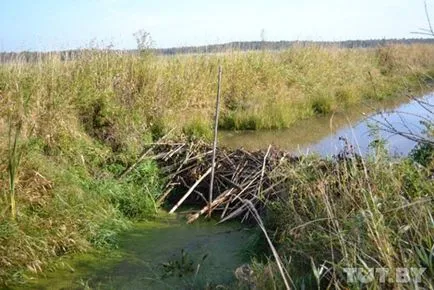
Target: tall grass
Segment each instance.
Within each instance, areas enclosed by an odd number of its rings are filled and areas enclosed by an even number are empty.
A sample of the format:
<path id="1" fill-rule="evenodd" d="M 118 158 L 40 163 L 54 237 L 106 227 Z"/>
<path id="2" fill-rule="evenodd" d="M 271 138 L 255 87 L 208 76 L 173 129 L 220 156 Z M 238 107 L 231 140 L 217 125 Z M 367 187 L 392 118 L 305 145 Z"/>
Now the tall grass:
<path id="1" fill-rule="evenodd" d="M 274 233 L 274 241 L 281 256 L 291 258 L 285 266 L 295 282 L 297 288 L 311 289 L 328 287 L 342 289 L 384 289 L 384 287 L 417 288 L 415 283 L 400 284 L 395 281 L 395 268 L 426 268 L 419 285 L 428 289 L 433 289 L 432 278 L 434 274 L 433 196 L 432 165 L 422 166 L 413 159 L 392 160 L 383 148 L 376 148 L 375 152 L 364 161 L 355 157 L 338 160 L 324 160 L 314 157 L 306 157 L 298 165 L 288 164 L 278 171 L 287 179 L 288 192 L 283 195 L 281 200 L 270 205 L 267 226 L 269 233 Z M 365 272 L 370 268 L 388 268 L 390 272 L 385 284 L 380 282 L 377 275 L 370 284 L 356 283 L 349 283 L 343 268 L 363 268 Z M 283 287 L 273 263 L 268 265 L 256 264 L 258 288 Z"/>
<path id="2" fill-rule="evenodd" d="M 28 89 L 39 103 L 39 109 L 49 107 L 55 118 L 72 109 L 85 121 L 85 130 L 91 130 L 93 135 L 112 143 L 113 148 L 131 141 L 150 129 L 178 127 L 179 131 L 209 134 L 212 122 L 213 98 L 217 67 L 220 63 L 225 69 L 222 86 L 221 129 L 267 129 L 288 127 L 298 120 L 345 109 L 347 105 L 359 103 L 368 100 L 395 97 L 409 89 L 420 89 L 431 76 L 433 72 L 434 47 L 430 45 L 396 45 L 367 49 L 352 49 L 312 47 L 296 47 L 280 52 L 267 51 L 255 52 L 238 52 L 204 55 L 155 56 L 151 55 L 125 55 L 102 51 L 88 51 L 73 61 L 62 61 L 54 54 L 47 60 L 34 64 L 7 64 L 0 67 L 5 96 L 19 93 L 6 84 L 17 83 L 24 90 Z"/>
<path id="3" fill-rule="evenodd" d="M 21 157 L 21 152 L 18 146 L 19 136 L 21 132 L 21 123 L 17 124 L 14 129 L 11 120 L 10 123 L 8 138 L 8 160 L 9 186 L 10 208 L 11 213 L 11 217 L 14 221 L 16 218 L 16 209 L 15 188 L 15 184 L 17 172 Z"/>

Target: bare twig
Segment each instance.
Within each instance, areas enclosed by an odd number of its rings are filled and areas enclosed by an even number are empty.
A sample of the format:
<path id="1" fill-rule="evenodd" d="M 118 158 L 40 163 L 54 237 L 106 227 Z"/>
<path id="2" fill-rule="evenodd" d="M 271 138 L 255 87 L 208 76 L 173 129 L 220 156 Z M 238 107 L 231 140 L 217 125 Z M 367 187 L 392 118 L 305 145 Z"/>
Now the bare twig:
<path id="1" fill-rule="evenodd" d="M 266 160 L 269 154 L 271 149 L 271 145 L 269 145 L 269 146 L 266 153 L 264 157 L 261 173 L 261 175 L 258 188 L 258 195 L 259 195 L 262 188 L 262 185 L 265 172 Z"/>
<path id="2" fill-rule="evenodd" d="M 270 238 L 269 237 L 265 227 L 259 214 L 253 204 L 248 200 L 246 200 L 242 201 L 246 204 L 255 219 L 265 236 L 268 244 L 274 256 L 280 273 L 285 285 L 286 289 L 291 289 L 290 285 L 289 284 L 288 279 L 292 282 L 290 277 L 286 273 L 283 263 L 281 259 Z"/>

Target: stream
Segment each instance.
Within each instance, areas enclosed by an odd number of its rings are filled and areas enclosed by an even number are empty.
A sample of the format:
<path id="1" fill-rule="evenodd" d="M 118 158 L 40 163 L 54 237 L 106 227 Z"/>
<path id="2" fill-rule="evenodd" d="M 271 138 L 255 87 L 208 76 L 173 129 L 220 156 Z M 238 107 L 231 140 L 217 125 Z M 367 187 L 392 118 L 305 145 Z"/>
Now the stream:
<path id="1" fill-rule="evenodd" d="M 268 130 L 232 132 L 228 131 L 220 132 L 220 145 L 230 148 L 242 147 L 248 150 L 266 149 L 270 144 L 298 155 L 314 152 L 323 156 L 336 155 L 343 147 L 343 142 L 339 140 L 341 136 L 346 138 L 350 144 L 354 145 L 357 151 L 364 155 L 369 152 L 369 144 L 379 137 L 372 131 L 372 125 L 378 125 L 378 132 L 387 143 L 387 148 L 392 155 L 407 155 L 417 143 L 404 137 L 384 131 L 382 126 L 375 121 L 388 122 L 400 131 L 411 132 L 416 135 L 424 134 L 425 127 L 420 122 L 424 118 L 434 122 L 433 115 L 421 105 L 418 101 L 399 98 L 386 101 L 381 104 L 371 105 L 365 104 L 354 106 L 343 112 L 339 112 L 329 116 L 318 117 L 313 119 L 303 120 L 284 130 Z M 432 93 L 418 99 L 425 103 L 425 107 L 434 111 L 434 94 Z"/>
<path id="2" fill-rule="evenodd" d="M 92 289 L 202 289 L 209 288 L 213 289 L 221 285 L 229 285 L 235 281 L 234 270 L 238 267 L 250 261 L 247 249 L 249 242 L 254 230 L 237 222 L 231 222 L 218 225 L 212 220 L 200 220 L 189 226 L 181 216 L 162 213 L 156 220 L 134 224 L 133 229 L 122 234 L 119 240 L 119 249 L 108 252 L 80 254 L 62 258 L 53 269 L 37 276 L 27 285 L 27 289 L 84 289 L 88 286 Z"/>

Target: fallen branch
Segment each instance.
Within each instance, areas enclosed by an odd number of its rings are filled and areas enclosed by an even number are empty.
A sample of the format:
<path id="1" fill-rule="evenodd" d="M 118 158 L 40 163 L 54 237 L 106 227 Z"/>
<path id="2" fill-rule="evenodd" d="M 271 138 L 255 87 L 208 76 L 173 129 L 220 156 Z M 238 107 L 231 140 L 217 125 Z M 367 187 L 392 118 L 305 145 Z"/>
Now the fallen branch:
<path id="1" fill-rule="evenodd" d="M 210 167 L 196 182 L 187 192 L 169 212 L 171 214 L 176 211 L 177 208 L 183 203 L 199 184 L 203 179 L 211 173 L 212 168 Z"/>
<path id="2" fill-rule="evenodd" d="M 284 193 L 286 176 L 275 176 L 274 172 L 277 167 L 286 165 L 286 161 L 293 162 L 298 160 L 286 152 L 274 149 L 271 145 L 267 150 L 262 150 L 250 152 L 242 149 L 228 150 L 210 145 L 201 141 L 192 143 L 164 143 L 153 147 L 154 159 L 158 163 L 163 173 L 168 179 L 168 183 L 177 184 L 173 193 L 185 190 L 186 193 L 179 198 L 177 204 L 170 210 L 171 214 L 188 199 L 202 206 L 200 210 L 189 217 L 188 222 L 193 222 L 207 211 L 212 212 L 218 211 L 222 222 L 239 216 L 249 219 L 253 217 L 241 200 L 250 200 L 260 212 L 268 201 L 279 198 L 279 194 Z M 170 199 L 177 198 L 166 192 L 158 201 L 162 202 L 171 195 Z M 214 170 L 214 182 L 206 177 Z M 208 192 L 213 192 L 211 201 L 204 194 Z"/>

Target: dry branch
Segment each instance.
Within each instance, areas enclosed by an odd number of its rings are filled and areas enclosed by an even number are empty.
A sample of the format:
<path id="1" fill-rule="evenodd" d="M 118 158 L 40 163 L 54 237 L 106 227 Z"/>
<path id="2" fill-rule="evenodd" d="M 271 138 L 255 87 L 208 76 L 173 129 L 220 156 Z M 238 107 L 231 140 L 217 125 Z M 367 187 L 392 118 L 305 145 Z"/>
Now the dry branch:
<path id="1" fill-rule="evenodd" d="M 292 157 L 286 152 L 281 151 L 269 146 L 267 151 L 262 150 L 251 152 L 242 149 L 230 150 L 223 148 L 214 148 L 208 144 L 200 142 L 186 144 L 177 142 L 172 144 L 168 143 L 156 144 L 152 147 L 153 156 L 164 172 L 169 178 L 168 183 L 177 184 L 176 189 L 162 197 L 161 201 L 166 198 L 177 204 L 169 211 L 173 213 L 182 203 L 200 205 L 202 209 L 189 216 L 188 222 L 192 222 L 207 212 L 219 212 L 222 222 L 238 216 L 251 219 L 251 213 L 242 201 L 251 201 L 259 212 L 263 211 L 265 202 L 278 198 L 280 193 L 284 191 L 284 177 L 280 176 L 276 179 L 275 169 L 282 164 L 282 160 L 297 161 L 296 157 Z M 212 187 L 213 199 L 205 202 L 203 193 L 209 192 Z M 212 170 L 214 153 L 215 155 L 215 171 L 214 182 L 209 176 Z M 176 195 L 183 191 L 187 193 L 180 196 Z"/>
<path id="2" fill-rule="evenodd" d="M 207 175 L 211 173 L 212 168 L 209 168 L 196 182 L 188 191 L 179 201 L 170 211 L 169 213 L 173 213 L 185 200 L 194 190 L 199 184 Z"/>

